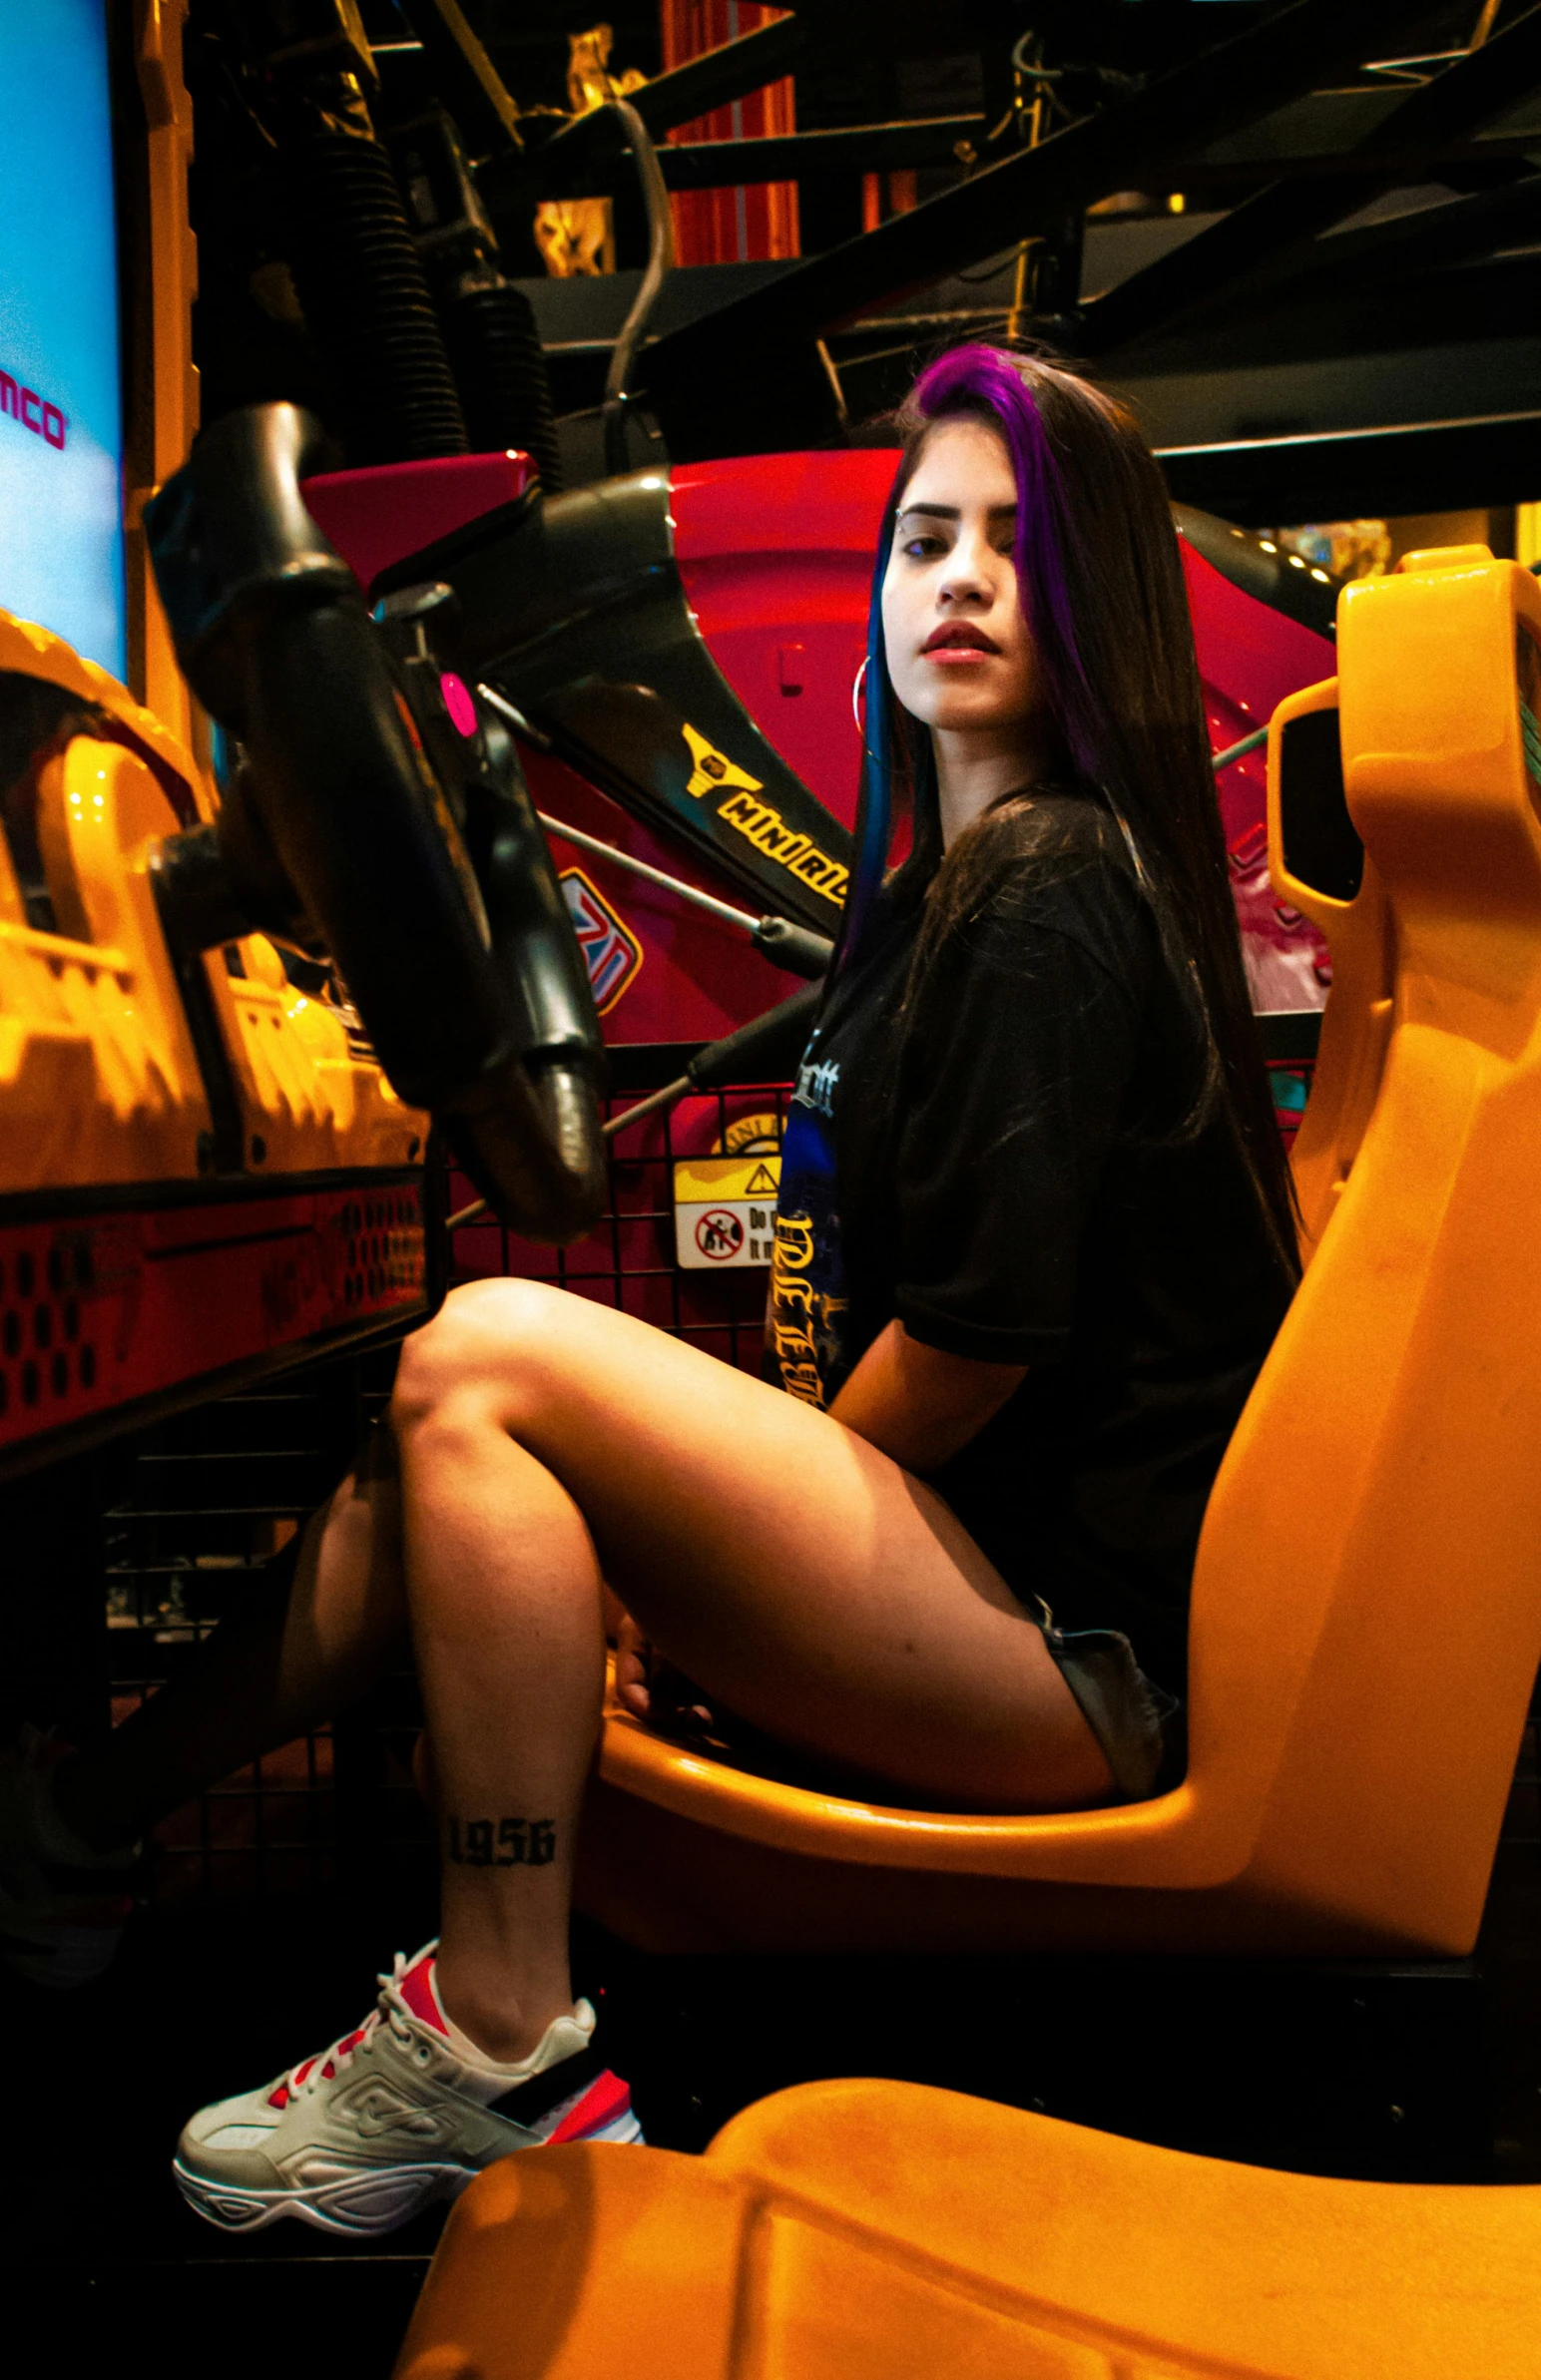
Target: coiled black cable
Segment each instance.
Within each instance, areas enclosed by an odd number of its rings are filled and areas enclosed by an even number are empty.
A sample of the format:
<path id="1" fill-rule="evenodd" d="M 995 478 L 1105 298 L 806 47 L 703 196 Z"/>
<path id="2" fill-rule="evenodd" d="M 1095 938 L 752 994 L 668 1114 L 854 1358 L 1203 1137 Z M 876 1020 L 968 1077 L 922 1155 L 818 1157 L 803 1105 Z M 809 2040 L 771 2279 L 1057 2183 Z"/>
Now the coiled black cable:
<path id="1" fill-rule="evenodd" d="M 547 493 L 557 492 L 563 484 L 548 377 L 532 305 L 525 293 L 494 269 L 485 280 L 468 277 L 440 297 L 440 318 L 462 400 L 472 450 L 483 453 L 516 446 L 531 455 Z"/>
<path id="2" fill-rule="evenodd" d="M 333 375 L 343 407 L 348 462 L 360 466 L 454 455 L 468 451 L 467 431 L 446 348 L 388 158 L 372 136 L 315 125 L 295 131 L 282 145 L 279 158 L 289 269 L 307 325 Z"/>

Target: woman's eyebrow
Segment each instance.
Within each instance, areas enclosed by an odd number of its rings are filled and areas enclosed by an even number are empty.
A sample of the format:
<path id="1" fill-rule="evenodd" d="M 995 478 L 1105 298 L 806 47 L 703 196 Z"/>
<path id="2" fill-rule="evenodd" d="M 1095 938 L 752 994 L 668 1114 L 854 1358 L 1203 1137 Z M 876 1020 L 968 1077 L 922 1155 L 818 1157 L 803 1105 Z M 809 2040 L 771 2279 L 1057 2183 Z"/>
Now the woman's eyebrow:
<path id="1" fill-rule="evenodd" d="M 917 502 L 903 508 L 896 518 L 900 522 L 912 517 L 920 517 L 952 522 L 961 521 L 962 513 L 959 507 L 936 503 Z M 1014 518 L 1017 510 L 1015 502 L 989 507 L 989 519 Z"/>

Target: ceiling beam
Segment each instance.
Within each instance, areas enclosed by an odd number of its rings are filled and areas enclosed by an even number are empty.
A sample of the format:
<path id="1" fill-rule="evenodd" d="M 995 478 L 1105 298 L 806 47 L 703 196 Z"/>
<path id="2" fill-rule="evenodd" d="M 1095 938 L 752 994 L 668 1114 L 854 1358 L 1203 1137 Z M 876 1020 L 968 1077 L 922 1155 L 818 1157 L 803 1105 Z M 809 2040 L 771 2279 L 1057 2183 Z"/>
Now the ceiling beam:
<path id="1" fill-rule="evenodd" d="M 1240 291 L 1255 292 L 1262 269 L 1276 280 L 1313 255 L 1321 234 L 1357 211 L 1398 178 L 1394 159 L 1425 140 L 1465 136 L 1541 84 L 1541 6 L 1410 94 L 1377 123 L 1336 175 L 1273 184 L 1073 316 L 1067 342 L 1084 354 L 1104 355 L 1159 330 L 1170 330 L 1198 307 L 1209 308 Z"/>
<path id="2" fill-rule="evenodd" d="M 1253 526 L 1358 517 L 1382 517 L 1501 505 L 1534 499 L 1541 488 L 1541 410 L 1486 417 L 1157 449 L 1174 500 Z"/>
<path id="3" fill-rule="evenodd" d="M 776 406 L 773 376 L 790 343 L 803 344 L 857 311 L 980 260 L 1119 188 L 1144 187 L 1152 172 L 1170 178 L 1173 161 L 1260 117 L 1407 29 L 1407 0 L 1297 0 L 1033 148 L 1021 151 L 866 235 L 795 266 L 770 286 L 654 343 L 642 361 L 643 395 L 663 421 L 671 450 L 685 456 L 732 451 L 745 433 L 776 443 L 803 440 L 810 430 L 800 407 Z"/>
<path id="4" fill-rule="evenodd" d="M 798 180 L 804 175 L 844 172 L 854 175 L 900 168 L 955 164 L 958 144 L 980 141 L 987 126 L 984 115 L 963 115 L 763 137 L 662 146 L 657 154 L 666 184 L 673 191 Z M 635 168 L 617 125 L 606 148 L 596 137 L 578 157 L 565 152 L 565 135 L 550 143 L 531 168 L 531 188 L 541 199 L 603 195 L 612 189 L 621 172 L 635 178 Z"/>

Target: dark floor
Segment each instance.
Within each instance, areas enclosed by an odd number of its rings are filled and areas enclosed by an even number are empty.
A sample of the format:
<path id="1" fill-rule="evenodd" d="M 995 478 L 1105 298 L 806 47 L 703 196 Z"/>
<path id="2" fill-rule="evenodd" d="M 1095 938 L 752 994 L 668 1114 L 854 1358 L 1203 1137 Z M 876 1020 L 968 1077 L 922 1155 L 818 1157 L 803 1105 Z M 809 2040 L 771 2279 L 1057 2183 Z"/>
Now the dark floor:
<path id="1" fill-rule="evenodd" d="M 1541 2181 L 1541 1846 L 1509 1842 L 1501 1854 L 1478 1958 L 1471 1967 L 1345 1968 L 1140 1962 L 648 1961 L 587 1932 L 578 1943 L 579 1985 L 600 1998 L 614 2063 L 630 2077 L 651 2140 L 697 2149 L 735 2109 L 793 2080 L 855 2071 L 921 2079 L 1209 2153 L 1386 2179 Z M 386 1917 L 336 1892 L 234 1907 L 146 1913 L 108 1980 L 66 2000 L 5 1988 L 0 2010 L 12 2048 L 6 2269 L 13 2289 L 47 2276 L 50 2370 L 69 2380 L 120 2361 L 129 2334 L 163 2380 L 386 2376 L 443 2218 L 424 2217 L 380 2248 L 351 2249 L 287 2223 L 238 2243 L 203 2224 L 176 2197 L 167 2165 L 179 2126 L 193 2108 L 288 2066 L 358 2020 L 370 2004 L 373 1972 L 426 1928 L 425 1910 Z"/>

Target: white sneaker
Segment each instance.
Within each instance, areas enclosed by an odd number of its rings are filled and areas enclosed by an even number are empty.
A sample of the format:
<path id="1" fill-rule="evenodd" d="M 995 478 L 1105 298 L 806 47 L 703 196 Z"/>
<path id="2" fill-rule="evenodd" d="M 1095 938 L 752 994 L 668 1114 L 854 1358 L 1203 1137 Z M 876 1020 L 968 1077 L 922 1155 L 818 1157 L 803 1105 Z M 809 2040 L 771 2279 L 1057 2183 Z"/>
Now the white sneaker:
<path id="1" fill-rule="evenodd" d="M 72 1989 L 97 1979 L 112 1962 L 133 1904 L 128 1885 L 136 1854 L 134 1848 L 94 1854 L 72 1834 L 54 1810 L 52 1772 L 70 1753 L 70 1746 L 28 1724 L 0 1758 L 0 1961 L 26 1980 L 53 1989 Z"/>
<path id="2" fill-rule="evenodd" d="M 515 2149 L 572 2141 L 641 2142 L 628 2086 L 602 2067 L 591 2045 L 596 2016 L 587 2001 L 550 2025 L 534 2053 L 516 2066 L 496 2066 L 453 2035 L 437 1995 L 432 1942 L 407 1963 L 398 1952 L 374 2010 L 359 2028 L 266 2087 L 202 2109 L 184 2130 L 173 2168 L 180 2188 L 196 2211 L 227 2230 L 249 2232 L 290 2215 L 326 2232 L 372 2237 L 391 2231 L 432 2201 L 455 2197 L 482 2168 Z"/>

